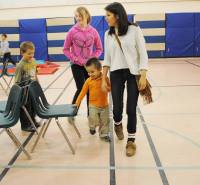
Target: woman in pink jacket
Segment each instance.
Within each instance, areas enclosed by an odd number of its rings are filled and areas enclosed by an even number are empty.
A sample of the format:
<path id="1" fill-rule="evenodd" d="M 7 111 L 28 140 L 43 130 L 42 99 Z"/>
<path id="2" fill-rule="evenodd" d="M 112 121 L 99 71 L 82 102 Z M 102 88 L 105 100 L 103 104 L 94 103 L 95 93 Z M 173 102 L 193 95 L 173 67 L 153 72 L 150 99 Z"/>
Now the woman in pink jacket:
<path id="1" fill-rule="evenodd" d="M 64 44 L 63 52 L 70 60 L 72 64 L 71 67 L 72 73 L 76 84 L 77 90 L 72 101 L 72 104 L 74 104 L 81 90 L 84 83 L 87 79 L 89 77 L 84 67 L 85 64 L 89 58 L 96 57 L 98 58 L 101 54 L 103 49 L 102 50 L 102 45 L 99 34 L 98 34 L 97 30 L 90 25 L 91 18 L 90 14 L 86 8 L 84 7 L 80 7 L 76 9 L 75 14 L 75 18 L 77 22 L 69 31 L 66 37 Z M 70 118 L 69 121 L 70 122 L 74 121 L 74 118 Z M 88 104 L 88 94 L 87 96 L 87 106 Z"/>

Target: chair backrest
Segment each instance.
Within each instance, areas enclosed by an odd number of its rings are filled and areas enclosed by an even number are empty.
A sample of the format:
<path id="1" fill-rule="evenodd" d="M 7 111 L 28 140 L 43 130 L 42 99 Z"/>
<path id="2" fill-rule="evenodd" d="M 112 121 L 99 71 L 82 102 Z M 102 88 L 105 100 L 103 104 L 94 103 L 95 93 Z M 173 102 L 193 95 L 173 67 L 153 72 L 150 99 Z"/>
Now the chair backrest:
<path id="1" fill-rule="evenodd" d="M 13 124 L 17 123 L 17 122 L 19 118 L 21 104 L 22 94 L 22 89 L 21 87 L 17 85 L 13 85 L 10 91 L 7 102 L 5 111 L 2 113 L 6 116 L 5 117 L 9 119 L 12 123 Z"/>
<path id="2" fill-rule="evenodd" d="M 29 86 L 29 90 L 30 96 L 33 102 L 33 106 L 38 116 L 39 114 L 40 116 L 40 113 L 46 110 L 47 108 L 48 110 L 49 103 L 48 103 L 44 93 L 40 85 L 37 81 L 32 81 L 34 82 L 31 82 Z"/>
<path id="3" fill-rule="evenodd" d="M 15 76 L 15 68 L 14 70 L 15 66 L 13 65 L 14 68 L 10 68 L 9 70 L 9 61 L 5 61 L 3 65 L 3 74 L 7 76 L 11 77 Z"/>

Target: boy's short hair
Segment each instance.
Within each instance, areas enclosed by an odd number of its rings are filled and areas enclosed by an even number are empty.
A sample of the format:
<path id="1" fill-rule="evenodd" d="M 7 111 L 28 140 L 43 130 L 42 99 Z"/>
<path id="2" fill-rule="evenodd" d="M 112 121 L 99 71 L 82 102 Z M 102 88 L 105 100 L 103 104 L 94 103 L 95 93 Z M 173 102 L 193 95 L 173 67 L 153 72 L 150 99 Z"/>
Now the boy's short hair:
<path id="1" fill-rule="evenodd" d="M 3 37 L 7 38 L 7 34 L 3 33 L 2 36 L 5 36 Z"/>
<path id="2" fill-rule="evenodd" d="M 95 58 L 91 58 L 86 62 L 85 66 L 87 67 L 93 65 L 94 65 L 96 69 L 101 70 L 102 68 L 102 66 L 100 62 L 97 58 L 93 57 Z"/>
<path id="3" fill-rule="evenodd" d="M 24 53 L 29 49 L 34 50 L 35 48 L 34 44 L 33 43 L 29 41 L 24 41 L 26 42 L 22 42 L 20 45 L 20 53 Z"/>

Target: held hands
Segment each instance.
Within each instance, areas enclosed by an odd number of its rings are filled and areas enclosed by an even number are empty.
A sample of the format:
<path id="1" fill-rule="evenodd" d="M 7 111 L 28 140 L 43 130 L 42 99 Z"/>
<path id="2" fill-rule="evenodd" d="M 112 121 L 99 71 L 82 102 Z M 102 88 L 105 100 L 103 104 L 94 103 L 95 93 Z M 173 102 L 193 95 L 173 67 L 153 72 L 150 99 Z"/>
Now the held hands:
<path id="1" fill-rule="evenodd" d="M 72 107 L 76 109 L 78 109 L 80 107 L 76 104 L 72 104 Z"/>

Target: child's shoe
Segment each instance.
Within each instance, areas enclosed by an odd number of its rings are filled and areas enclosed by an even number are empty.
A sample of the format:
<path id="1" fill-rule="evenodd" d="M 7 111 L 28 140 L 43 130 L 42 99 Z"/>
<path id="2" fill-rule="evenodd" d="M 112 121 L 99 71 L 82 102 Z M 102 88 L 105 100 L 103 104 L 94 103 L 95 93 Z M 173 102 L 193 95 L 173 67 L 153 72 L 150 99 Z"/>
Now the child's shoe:
<path id="1" fill-rule="evenodd" d="M 95 129 L 91 129 L 89 130 L 91 135 L 93 135 L 97 132 L 96 131 Z"/>
<path id="2" fill-rule="evenodd" d="M 111 139 L 109 135 L 103 137 L 99 137 L 104 141 L 107 142 L 111 142 Z"/>

